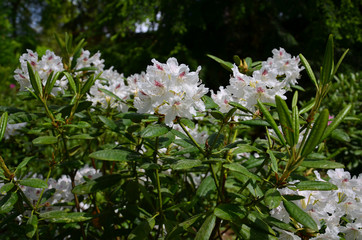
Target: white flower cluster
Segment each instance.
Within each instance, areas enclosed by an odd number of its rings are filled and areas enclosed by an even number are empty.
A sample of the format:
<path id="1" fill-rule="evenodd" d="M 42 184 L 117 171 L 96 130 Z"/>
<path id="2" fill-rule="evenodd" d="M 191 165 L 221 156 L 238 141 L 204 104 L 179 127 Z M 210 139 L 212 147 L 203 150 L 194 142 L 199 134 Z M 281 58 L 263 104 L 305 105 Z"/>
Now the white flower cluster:
<path id="1" fill-rule="evenodd" d="M 55 72 L 60 72 L 64 70 L 62 60 L 60 57 L 55 55 L 54 52 L 47 50 L 45 55 L 42 56 L 41 60 L 38 59 L 38 53 L 32 51 L 28 49 L 27 52 L 22 55 L 19 60 L 20 60 L 21 68 L 14 71 L 15 75 L 14 76 L 15 80 L 19 83 L 20 87 L 20 91 L 24 91 L 28 88 L 33 90 L 30 80 L 27 64 L 28 63 L 31 65 L 34 72 L 37 71 L 44 87 L 49 76 L 52 72 L 57 73 Z M 60 80 L 57 80 L 52 91 L 52 94 L 56 94 L 59 92 L 64 93 L 64 91 L 67 87 L 68 81 L 64 78 Z"/>
<path id="2" fill-rule="evenodd" d="M 93 107 L 99 103 L 103 108 L 117 108 L 119 111 L 126 112 L 128 111 L 128 105 L 124 102 L 127 100 L 130 98 L 130 88 L 125 85 L 124 78 L 123 74 L 119 74 L 115 69 L 114 71 L 112 66 L 110 69 L 106 70 L 102 73 L 102 79 L 106 80 L 96 80 L 95 84 L 90 88 L 89 94 L 87 94 L 87 100 L 92 102 Z M 123 102 L 119 101 L 113 97 L 102 91 L 99 89 L 104 89 L 109 91 L 124 101 Z"/>
<path id="3" fill-rule="evenodd" d="M 72 191 L 72 185 L 70 177 L 65 175 L 63 175 L 57 180 L 49 177 L 48 184 L 48 190 L 54 189 L 55 190 L 54 194 L 41 205 L 42 207 L 40 210 L 41 212 L 55 210 L 60 210 L 65 207 L 60 206 L 56 206 L 57 204 L 71 202 L 74 198 Z M 82 168 L 77 171 L 75 178 L 75 185 L 79 185 L 85 182 L 84 177 L 91 179 L 95 179 L 101 176 L 101 173 L 93 168 L 86 165 Z M 20 185 L 20 187 L 30 201 L 35 207 L 42 191 L 42 189 L 29 187 Z M 84 211 L 90 206 L 85 202 L 79 203 Z M 43 179 L 43 175 L 31 174 L 30 178 L 36 178 Z M 0 183 L 0 189 L 3 185 L 3 183 Z"/>
<path id="4" fill-rule="evenodd" d="M 278 95 L 284 99 L 286 98 L 284 95 L 290 86 L 296 84 L 297 80 L 300 76 L 300 71 L 304 69 L 298 65 L 300 61 L 298 57 L 291 57 L 282 47 L 279 50 L 275 49 L 272 51 L 273 57 L 268 59 L 262 63 L 261 69 L 254 71 L 252 77 L 239 72 L 238 67 L 234 64 L 233 70 L 233 75 L 230 79 L 230 84 L 225 88 L 221 86 L 217 93 L 212 92 L 212 99 L 218 104 L 220 108 L 219 110 L 224 113 L 228 112 L 232 107 L 227 103 L 232 102 L 236 102 L 242 105 L 254 113 L 256 110 L 255 105 L 257 104 L 257 100 L 264 102 L 274 103 L 275 96 Z"/>
<path id="5" fill-rule="evenodd" d="M 104 64 L 104 60 L 99 57 L 101 57 L 101 53 L 99 51 L 95 54 L 92 56 L 90 56 L 90 52 L 87 50 L 82 49 L 82 50 L 81 54 L 77 60 L 77 65 L 76 63 L 75 69 L 77 70 L 85 68 L 94 67 L 98 69 L 95 72 L 95 74 L 97 74 L 102 71 L 103 71 L 105 65 Z"/>
<path id="6" fill-rule="evenodd" d="M 279 189 L 281 194 L 291 194 L 304 196 L 305 198 L 294 202 L 312 217 L 318 225 L 318 228 L 325 227 L 324 233 L 322 233 L 311 239 L 322 239 L 339 240 L 340 238 L 339 234 L 344 234 L 344 239 L 349 240 L 362 239 L 362 175 L 351 178 L 350 173 L 341 169 L 336 169 L 334 170 L 328 170 L 327 173 L 330 179 L 329 182 L 337 186 L 339 190 L 327 191 L 294 191 L 287 188 Z M 280 206 L 271 211 L 271 215 L 276 218 L 285 222 L 289 222 L 289 216 L 282 203 Z M 280 239 L 302 239 L 297 236 L 289 232 L 277 229 L 281 234 Z M 324 181 L 320 176 L 318 172 L 314 171 L 318 181 Z"/>
<path id="7" fill-rule="evenodd" d="M 169 58 L 165 64 L 163 64 L 154 59 L 152 60 L 153 64 L 152 66 L 148 66 L 144 78 L 139 78 L 140 81 L 137 81 L 138 90 L 135 95 L 134 104 L 139 113 L 155 113 L 165 115 L 165 124 L 171 127 L 176 117 L 183 117 L 191 119 L 195 115 L 198 110 L 203 111 L 206 109 L 201 97 L 209 91 L 201 82 L 198 75 L 201 68 L 200 66 L 195 72 L 190 72 L 189 68 L 184 64 L 179 65 L 175 58 Z"/>

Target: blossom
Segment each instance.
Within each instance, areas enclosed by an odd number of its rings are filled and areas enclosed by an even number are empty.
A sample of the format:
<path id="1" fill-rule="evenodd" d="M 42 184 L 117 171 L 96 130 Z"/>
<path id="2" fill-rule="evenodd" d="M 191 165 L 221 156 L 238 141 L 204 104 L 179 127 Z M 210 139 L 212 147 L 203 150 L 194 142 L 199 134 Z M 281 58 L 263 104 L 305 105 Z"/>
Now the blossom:
<path id="1" fill-rule="evenodd" d="M 27 63 L 29 63 L 33 71 L 38 73 L 41 80 L 43 86 L 45 86 L 48 79 L 51 73 L 56 73 L 64 70 L 61 58 L 49 50 L 46 51 L 45 55 L 42 56 L 41 60 L 38 59 L 38 54 L 28 49 L 27 52 L 22 55 L 19 60 L 21 66 L 13 72 L 16 74 L 14 76 L 15 80 L 19 83 L 20 87 L 20 91 L 24 91 L 28 88 L 33 90 L 30 80 Z M 67 87 L 67 81 L 65 77 L 63 79 L 57 80 L 52 90 L 52 94 L 56 94 L 60 92 L 64 93 L 64 91 Z"/>
<path id="2" fill-rule="evenodd" d="M 139 113 L 154 113 L 164 115 L 166 125 L 172 126 L 175 118 L 180 117 L 191 118 L 196 115 L 198 110 L 203 111 L 205 108 L 204 104 L 200 98 L 208 92 L 208 90 L 199 79 L 198 75 L 201 69 L 199 66 L 195 72 L 190 72 L 189 68 L 184 64 L 179 64 L 175 58 L 169 58 L 165 64 L 161 63 L 154 59 L 152 60 L 153 64 L 147 67 L 146 73 L 143 77 L 136 81 L 134 106 Z"/>
<path id="3" fill-rule="evenodd" d="M 20 133 L 17 131 L 25 127 L 28 124 L 25 122 L 22 123 L 8 124 L 7 123 L 5 131 L 4 136 L 5 139 L 9 139 L 12 136 L 18 135 Z"/>

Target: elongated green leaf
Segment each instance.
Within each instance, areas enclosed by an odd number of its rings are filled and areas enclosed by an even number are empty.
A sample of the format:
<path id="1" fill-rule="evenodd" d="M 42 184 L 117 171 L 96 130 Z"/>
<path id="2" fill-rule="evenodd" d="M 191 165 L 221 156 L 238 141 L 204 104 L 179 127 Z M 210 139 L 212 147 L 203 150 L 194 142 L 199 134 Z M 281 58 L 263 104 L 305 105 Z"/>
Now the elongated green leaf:
<path id="1" fill-rule="evenodd" d="M 267 206 L 271 209 L 275 208 L 279 206 L 282 200 L 281 194 L 280 193 L 277 189 L 273 188 L 271 188 L 265 192 L 265 202 Z"/>
<path id="2" fill-rule="evenodd" d="M 326 160 L 312 161 L 306 161 L 306 160 L 301 163 L 301 166 L 309 168 L 325 169 L 329 169 L 344 168 L 345 166 L 343 164 L 336 162 Z"/>
<path id="3" fill-rule="evenodd" d="M 342 55 L 339 60 L 334 69 L 333 75 L 335 75 L 339 67 L 346 55 L 349 51 L 349 49 L 347 49 Z"/>
<path id="4" fill-rule="evenodd" d="M 154 218 L 150 218 L 148 219 L 143 221 L 134 229 L 132 231 L 128 237 L 127 240 L 145 240 L 149 239 L 149 235 L 150 231 L 154 228 L 155 224 L 155 222 Z"/>
<path id="5" fill-rule="evenodd" d="M 263 102 L 262 104 L 258 98 L 258 104 L 259 108 L 262 112 L 267 121 L 270 125 L 274 131 L 277 135 L 279 139 L 285 147 L 286 144 L 284 138 L 281 133 L 276 123 L 270 113 L 263 104 Z"/>
<path id="6" fill-rule="evenodd" d="M 295 105 L 292 109 L 292 124 L 294 135 L 293 133 L 294 139 L 294 144 L 297 144 L 299 140 L 300 129 L 299 118 L 298 107 L 296 106 Z"/>
<path id="7" fill-rule="evenodd" d="M 0 194 L 4 194 L 11 190 L 15 185 L 13 184 L 15 183 L 10 182 L 5 184 L 0 188 Z"/>
<path id="8" fill-rule="evenodd" d="M 253 112 L 252 112 L 248 109 L 240 104 L 235 102 L 229 102 L 228 104 L 244 112 L 253 114 Z"/>
<path id="9" fill-rule="evenodd" d="M 82 88 L 80 92 L 82 95 L 88 92 L 90 88 L 94 85 L 95 81 L 100 77 L 103 72 L 98 73 L 95 77 L 94 75 L 90 76 L 88 80 L 85 83 Z"/>
<path id="10" fill-rule="evenodd" d="M 34 73 L 33 69 L 29 62 L 27 62 L 27 66 L 30 80 L 30 82 L 34 91 L 37 96 L 41 96 L 42 94 L 42 85 L 41 80 L 37 72 Z"/>
<path id="11" fill-rule="evenodd" d="M 30 187 L 37 188 L 47 188 L 48 186 L 48 185 L 44 180 L 35 178 L 30 178 L 28 179 L 21 180 L 20 179 L 19 184 Z"/>
<path id="12" fill-rule="evenodd" d="M 252 120 L 248 120 L 242 121 L 239 123 L 245 124 L 243 125 L 254 126 L 262 126 L 271 127 L 271 125 L 266 121 L 258 119 L 254 119 Z"/>
<path id="13" fill-rule="evenodd" d="M 211 236 L 212 231 L 215 225 L 216 220 L 216 216 L 212 214 L 208 216 L 205 221 L 202 225 L 200 229 L 198 231 L 195 238 L 193 239 L 198 240 L 209 240 Z"/>
<path id="14" fill-rule="evenodd" d="M 92 158 L 100 160 L 111 161 L 124 161 L 139 160 L 140 156 L 138 153 L 134 152 L 127 151 L 123 150 L 113 149 L 109 149 L 105 150 L 102 150 L 94 152 L 89 155 L 89 158 Z"/>
<path id="15" fill-rule="evenodd" d="M 171 168 L 174 170 L 184 170 L 199 166 L 203 163 L 202 162 L 201 160 L 196 160 L 182 159 L 173 164 L 171 164 Z"/>
<path id="16" fill-rule="evenodd" d="M 17 167 L 15 171 L 16 172 L 20 169 L 26 166 L 30 160 L 31 160 L 35 157 L 28 157 L 24 158 L 24 159 Z"/>
<path id="17" fill-rule="evenodd" d="M 331 80 L 333 72 L 334 72 L 334 50 L 333 35 L 330 35 L 327 43 L 323 60 L 321 72 L 321 80 L 322 84 L 326 84 Z"/>
<path id="18" fill-rule="evenodd" d="M 40 218 L 45 219 L 51 222 L 56 223 L 70 223 L 87 221 L 93 218 L 93 217 L 90 213 L 80 212 L 75 212 L 55 211 L 51 211 L 49 212 L 41 213 L 39 216 Z"/>
<path id="19" fill-rule="evenodd" d="M 25 230 L 26 230 L 26 235 L 28 238 L 32 238 L 35 234 L 37 230 L 38 226 L 38 220 L 37 216 L 32 214 L 28 220 L 27 223 Z"/>
<path id="20" fill-rule="evenodd" d="M 270 216 L 268 216 L 268 217 L 264 219 L 268 224 L 269 222 L 269 224 L 284 230 L 291 232 L 295 232 L 297 230 L 295 229 L 291 226 L 291 225 L 277 219 Z"/>
<path id="21" fill-rule="evenodd" d="M 192 226 L 199 218 L 203 216 L 202 214 L 198 214 L 181 223 L 177 225 L 173 228 L 171 232 L 169 232 L 166 236 L 166 240 L 169 240 L 180 239 L 180 236 L 177 234 L 179 234 L 184 230 L 186 230 Z"/>
<path id="22" fill-rule="evenodd" d="M 215 119 L 219 120 L 223 120 L 224 118 L 223 112 L 222 114 L 221 112 L 217 110 L 213 110 L 212 112 L 211 110 L 211 114 Z"/>
<path id="23" fill-rule="evenodd" d="M 286 103 L 280 96 L 276 95 L 275 99 L 277 108 L 277 111 L 279 116 L 279 120 L 282 127 L 283 132 L 287 142 L 290 146 L 294 146 L 294 137 L 292 121 L 287 104 Z"/>
<path id="24" fill-rule="evenodd" d="M 271 160 L 271 167 L 273 171 L 273 172 L 278 173 L 278 166 L 276 158 L 273 153 L 270 149 L 267 149 L 267 152 Z"/>
<path id="25" fill-rule="evenodd" d="M 285 208 L 291 217 L 295 219 L 296 221 L 300 223 L 305 227 L 310 229 L 314 231 L 318 231 L 318 227 L 314 220 L 304 211 L 292 202 L 289 201 L 285 199 L 283 199 L 283 203 L 285 207 Z"/>
<path id="26" fill-rule="evenodd" d="M 240 164 L 236 163 L 228 163 L 230 164 L 225 164 L 224 167 L 232 171 L 235 171 L 240 173 L 250 178 L 255 180 L 259 181 L 263 180 L 260 177 L 253 173 L 252 173 L 245 168 L 245 167 Z"/>
<path id="27" fill-rule="evenodd" d="M 315 85 L 318 89 L 318 84 L 315 76 L 312 69 L 311 68 L 308 62 L 305 57 L 301 54 L 299 54 L 299 57 L 302 63 L 306 70 L 308 75 L 311 80 Z"/>
<path id="28" fill-rule="evenodd" d="M 121 99 L 120 97 L 116 95 L 112 92 L 108 90 L 103 88 L 99 88 L 98 90 L 100 90 L 100 91 L 105 93 L 107 95 L 115 99 L 120 102 L 125 103 L 125 100 Z"/>
<path id="29" fill-rule="evenodd" d="M 348 142 L 350 141 L 350 137 L 349 137 L 348 133 L 347 133 L 341 129 L 336 129 L 331 133 L 330 137 L 337 140 L 341 141 Z"/>
<path id="30" fill-rule="evenodd" d="M 68 80 L 69 84 L 71 88 L 74 92 L 74 93 L 78 93 L 78 91 L 77 87 L 73 78 L 70 74 L 70 73 L 65 71 L 63 72 L 66 77 Z"/>
<path id="31" fill-rule="evenodd" d="M 116 130 L 117 126 L 115 122 L 111 119 L 108 118 L 104 116 L 98 115 L 100 116 L 98 116 L 101 121 L 108 127 L 112 130 Z"/>
<path id="32" fill-rule="evenodd" d="M 295 91 L 295 92 L 293 96 L 292 103 L 292 107 L 293 109 L 296 105 L 297 107 L 298 99 L 298 91 Z"/>
<path id="33" fill-rule="evenodd" d="M 352 106 L 353 105 L 349 104 L 333 119 L 332 123 L 328 126 L 323 135 L 321 139 L 321 141 L 322 141 L 328 137 L 338 126 L 343 120 L 349 112 L 351 110 Z"/>
<path id="34" fill-rule="evenodd" d="M 312 129 L 302 150 L 301 155 L 303 157 L 305 157 L 314 150 L 317 145 L 321 142 L 322 138 L 323 135 L 327 126 L 328 121 L 329 117 L 329 113 L 328 109 L 324 109 L 318 117 L 314 124 Z"/>
<path id="35" fill-rule="evenodd" d="M 7 195 L 0 200 L 0 214 L 10 212 L 13 207 L 18 200 L 18 196 L 16 192 L 9 192 Z"/>
<path id="36" fill-rule="evenodd" d="M 0 142 L 4 136 L 6 129 L 8 118 L 8 113 L 6 112 L 4 112 L 1 117 L 0 122 Z"/>
<path id="37" fill-rule="evenodd" d="M 229 62 L 223 60 L 219 58 L 209 54 L 206 55 L 211 58 L 220 64 L 221 64 L 221 66 L 225 68 L 227 70 L 231 72 L 232 72 L 233 64 Z"/>
<path id="38" fill-rule="evenodd" d="M 205 104 L 205 109 L 217 109 L 218 107 L 218 105 L 214 102 L 212 98 L 206 95 L 205 94 L 202 98 L 202 99 Z"/>
<path id="39" fill-rule="evenodd" d="M 339 188 L 333 184 L 328 182 L 316 181 L 303 181 L 296 184 L 296 188 L 299 190 L 310 190 L 323 191 L 336 190 Z"/>
<path id="40" fill-rule="evenodd" d="M 141 137 L 144 138 L 149 138 L 161 136 L 169 132 L 171 130 L 168 127 L 160 125 L 148 125 L 141 133 Z"/>
<path id="41" fill-rule="evenodd" d="M 58 140 L 57 137 L 53 136 L 42 136 L 37 138 L 32 141 L 34 145 L 35 144 L 53 144 L 57 143 Z"/>
<path id="42" fill-rule="evenodd" d="M 48 94 L 51 92 L 57 80 L 63 76 L 63 72 L 57 72 L 53 75 L 52 73 L 49 77 L 46 83 L 45 88 L 45 93 Z"/>
<path id="43" fill-rule="evenodd" d="M 196 192 L 196 196 L 200 197 L 200 198 L 204 197 L 213 192 L 216 190 L 216 186 L 214 181 L 212 177 L 210 176 L 209 176 L 204 179 L 203 179 Z"/>
<path id="44" fill-rule="evenodd" d="M 314 100 L 308 104 L 299 111 L 299 114 L 303 114 L 307 112 L 312 109 L 315 103 L 315 100 Z"/>
<path id="45" fill-rule="evenodd" d="M 239 205 L 235 204 L 230 204 L 226 203 L 228 204 L 221 204 L 214 209 L 214 215 L 221 219 L 229 221 L 232 221 L 236 223 L 241 221 L 242 219 L 246 217 L 247 213 L 247 211 Z"/>

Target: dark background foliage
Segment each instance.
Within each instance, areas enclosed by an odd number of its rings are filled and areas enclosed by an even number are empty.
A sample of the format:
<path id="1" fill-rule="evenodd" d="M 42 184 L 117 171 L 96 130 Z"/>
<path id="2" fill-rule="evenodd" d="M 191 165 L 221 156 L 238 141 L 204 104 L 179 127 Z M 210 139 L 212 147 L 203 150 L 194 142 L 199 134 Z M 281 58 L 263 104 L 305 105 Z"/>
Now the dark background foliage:
<path id="1" fill-rule="evenodd" d="M 158 0 L 124 0 L 120 1 L 82 0 L 48 0 L 44 1 L 34 0 L 2 0 L 0 16 L 0 60 L 2 77 L 1 81 L 7 81 L 10 76 L 3 77 L 6 71 L 15 67 L 17 60 L 14 56 L 18 56 L 28 48 L 40 51 L 49 48 L 56 50 L 56 43 L 53 34 L 72 33 L 75 38 L 85 38 L 88 43 L 87 48 L 94 52 L 100 49 L 108 67 L 113 66 L 127 76 L 145 69 L 152 57 L 162 61 L 172 56 L 195 69 L 199 65 L 203 66 L 202 78 L 210 88 L 215 89 L 228 82 L 228 73 L 219 68 L 217 64 L 205 55 L 212 54 L 230 62 L 235 54 L 243 58 L 250 56 L 257 60 L 263 60 L 270 56 L 272 49 L 282 47 L 294 55 L 302 52 L 316 67 L 320 63 L 328 34 L 333 33 L 336 39 L 337 55 L 347 48 L 351 49 L 343 69 L 355 70 L 361 64 L 362 28 L 361 0 L 344 0 L 340 1 L 324 0 L 291 1 L 279 0 L 262 1 L 262 0 L 229 1 L 187 0 L 180 1 Z M 136 25 L 146 21 L 147 18 L 151 25 L 147 32 L 136 31 Z"/>

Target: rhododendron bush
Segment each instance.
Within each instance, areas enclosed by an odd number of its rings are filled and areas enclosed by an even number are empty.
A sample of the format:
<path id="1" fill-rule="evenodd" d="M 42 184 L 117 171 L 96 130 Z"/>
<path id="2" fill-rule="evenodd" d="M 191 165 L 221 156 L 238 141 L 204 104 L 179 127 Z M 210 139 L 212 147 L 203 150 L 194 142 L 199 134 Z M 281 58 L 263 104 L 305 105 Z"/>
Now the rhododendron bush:
<path id="1" fill-rule="evenodd" d="M 152 59 L 145 71 L 127 77 L 113 68 L 106 69 L 100 51 L 93 55 L 86 48 L 83 40 L 73 45 L 71 36 L 66 35 L 65 40 L 57 38 L 61 52 L 59 56 L 49 50 L 42 56 L 30 49 L 21 56 L 19 68 L 15 70 L 14 77 L 20 87 L 18 97 L 32 104 L 26 109 L 3 106 L 0 129 L 1 148 L 0 157 L 0 230 L 4 239 L 24 238 L 47 239 L 362 239 L 362 176 L 351 176 L 334 158 L 338 149 L 326 149 L 325 144 L 328 138 L 348 114 L 351 105 L 332 113 L 321 107 L 322 101 L 328 101 L 327 93 L 334 76 L 347 51 L 334 63 L 333 36 L 328 39 L 323 64 L 317 77 L 303 55 L 293 56 L 282 48 L 272 50 L 271 56 L 264 61 L 253 62 L 251 58 L 241 59 L 236 56 L 234 64 L 209 55 L 231 73 L 228 86 L 222 86 L 215 92 L 208 89 L 200 78 L 201 65 L 195 71 L 171 56 L 165 63 Z M 298 99 L 298 90 L 304 90 L 297 85 L 302 74 L 308 75 L 315 87 L 315 97 L 303 106 Z"/>

